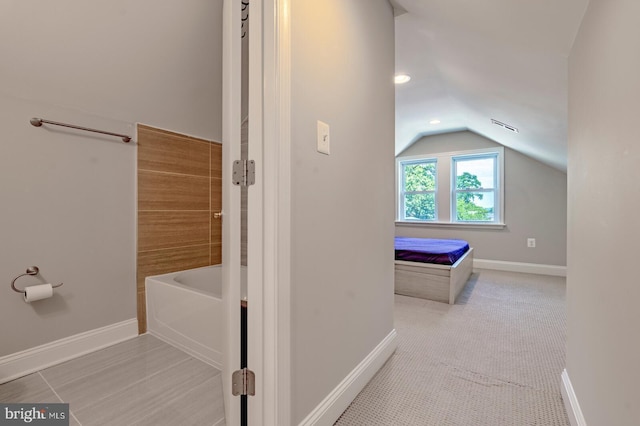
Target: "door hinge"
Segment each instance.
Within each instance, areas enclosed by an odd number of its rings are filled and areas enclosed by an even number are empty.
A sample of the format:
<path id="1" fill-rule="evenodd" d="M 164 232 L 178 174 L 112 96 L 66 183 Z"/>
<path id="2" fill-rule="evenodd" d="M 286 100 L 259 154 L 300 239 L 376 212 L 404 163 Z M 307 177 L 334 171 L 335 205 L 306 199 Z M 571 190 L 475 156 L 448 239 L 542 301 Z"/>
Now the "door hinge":
<path id="1" fill-rule="evenodd" d="M 246 368 L 240 370 L 234 371 L 232 375 L 232 392 L 233 396 L 246 395 L 255 396 L 255 373 Z"/>
<path id="2" fill-rule="evenodd" d="M 233 162 L 232 180 L 233 184 L 245 187 L 247 187 L 255 184 L 255 160 L 237 160 Z"/>

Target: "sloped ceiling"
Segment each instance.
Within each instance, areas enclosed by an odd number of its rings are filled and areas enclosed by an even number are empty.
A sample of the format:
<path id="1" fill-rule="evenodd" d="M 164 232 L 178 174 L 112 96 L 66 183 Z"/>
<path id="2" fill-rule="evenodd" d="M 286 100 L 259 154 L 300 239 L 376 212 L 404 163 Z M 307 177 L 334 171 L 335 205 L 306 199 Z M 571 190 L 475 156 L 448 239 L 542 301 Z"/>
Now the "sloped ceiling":
<path id="1" fill-rule="evenodd" d="M 567 151 L 567 96 L 568 56 L 589 0 L 394 0 L 396 7 L 396 72 L 410 74 L 411 82 L 396 87 L 396 155 L 423 136 L 464 129 L 468 129 L 556 168 L 566 171 Z M 520 133 L 513 133 L 491 123 L 492 118 L 518 128 Z M 441 124 L 429 124 L 432 119 L 439 119 Z"/>

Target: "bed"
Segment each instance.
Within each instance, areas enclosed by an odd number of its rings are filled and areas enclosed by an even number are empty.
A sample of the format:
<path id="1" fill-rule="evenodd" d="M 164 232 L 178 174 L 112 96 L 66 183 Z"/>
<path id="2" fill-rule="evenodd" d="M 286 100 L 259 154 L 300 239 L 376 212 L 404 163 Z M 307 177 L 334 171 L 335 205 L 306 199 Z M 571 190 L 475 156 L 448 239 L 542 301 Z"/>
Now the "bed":
<path id="1" fill-rule="evenodd" d="M 449 240 L 417 238 L 395 237 L 395 293 L 399 294 L 453 304 L 467 282 L 473 267 L 473 250 L 465 240 Z"/>

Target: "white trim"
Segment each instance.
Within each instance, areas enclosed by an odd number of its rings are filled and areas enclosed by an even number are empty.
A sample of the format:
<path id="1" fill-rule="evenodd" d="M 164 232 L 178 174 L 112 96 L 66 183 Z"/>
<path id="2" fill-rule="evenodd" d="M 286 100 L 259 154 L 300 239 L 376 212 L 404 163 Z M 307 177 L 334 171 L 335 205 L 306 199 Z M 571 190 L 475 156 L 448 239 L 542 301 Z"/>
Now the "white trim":
<path id="1" fill-rule="evenodd" d="M 247 367 L 255 373 L 255 395 L 247 400 L 248 424 L 254 426 L 272 424 L 265 420 L 268 411 L 273 410 L 273 401 L 275 397 L 272 386 L 275 369 L 267 367 L 272 365 L 271 356 L 275 338 L 272 332 L 271 313 L 267 305 L 270 301 L 266 295 L 274 294 L 266 287 L 270 283 L 268 271 L 270 264 L 266 257 L 269 253 L 262 246 L 267 233 L 277 232 L 266 225 L 269 201 L 265 199 L 271 187 L 267 175 L 269 168 L 268 159 L 272 154 L 266 146 L 271 127 L 275 124 L 268 117 L 274 105 L 265 106 L 274 89 L 269 79 L 269 72 L 274 66 L 272 57 L 268 52 L 273 36 L 267 35 L 274 24 L 274 14 L 270 9 L 272 1 L 252 2 L 250 7 L 248 101 L 248 158 L 255 161 L 255 184 L 249 187 L 247 191 L 248 206 L 247 217 L 247 291 L 248 299 L 247 322 L 248 336 Z"/>
<path id="2" fill-rule="evenodd" d="M 256 372 L 256 396 L 249 399 L 249 425 L 286 426 L 291 424 L 291 383 L 290 280 L 291 258 L 290 252 L 291 210 L 291 159 L 290 38 L 290 0 L 269 0 L 252 4 L 250 40 L 250 95 L 249 151 L 255 153 L 257 182 L 249 191 L 249 237 L 248 284 L 250 308 L 248 312 L 249 342 L 248 367 Z"/>
<path id="3" fill-rule="evenodd" d="M 410 226 L 419 227 L 448 228 L 471 229 L 503 229 L 507 226 L 505 223 L 485 222 L 487 223 L 479 222 L 449 222 L 427 221 L 410 221 L 407 220 L 403 221 L 395 221 L 395 226 Z"/>
<path id="4" fill-rule="evenodd" d="M 562 396 L 566 411 L 568 415 L 571 426 L 588 426 L 585 420 L 575 393 L 570 380 L 566 369 L 564 369 L 561 375 L 562 384 L 561 389 Z"/>
<path id="5" fill-rule="evenodd" d="M 373 351 L 362 360 L 342 381 L 299 425 L 312 426 L 333 425 L 338 418 L 373 377 L 394 352 L 397 346 L 397 334 L 394 328 L 376 347 Z"/>
<path id="6" fill-rule="evenodd" d="M 396 156 L 395 188 L 396 204 L 396 225 L 403 225 L 411 224 L 421 226 L 443 227 L 447 226 L 468 228 L 473 227 L 488 229 L 501 229 L 505 227 L 504 220 L 505 203 L 504 166 L 504 146 L 497 147 L 458 151 L 445 152 L 404 156 L 400 155 Z M 453 190 L 454 174 L 454 157 L 468 157 L 497 154 L 495 187 L 497 209 L 494 213 L 496 221 L 488 222 L 461 222 L 452 220 L 453 215 L 455 190 Z M 401 202 L 401 194 L 402 174 L 401 165 L 406 162 L 411 162 L 420 160 L 430 161 L 435 160 L 437 164 L 436 183 L 436 221 L 411 221 L 402 219 Z"/>
<path id="7" fill-rule="evenodd" d="M 134 318 L 129 320 L 85 332 L 61 339 L 0 358 L 0 384 L 75 358 L 138 336 L 138 320 Z"/>
<path id="8" fill-rule="evenodd" d="M 264 247 L 268 251 L 275 248 L 277 256 L 274 260 L 273 288 L 276 296 L 272 309 L 274 313 L 274 328 L 272 336 L 275 347 L 272 357 L 277 373 L 273 385 L 276 392 L 272 416 L 274 425 L 291 425 L 291 280 L 290 276 L 291 264 L 291 102 L 291 0 L 279 0 L 277 6 L 277 51 L 278 65 L 277 69 L 278 83 L 277 101 L 278 111 L 278 131 L 271 143 L 278 145 L 277 169 L 273 170 L 275 197 L 275 207 L 270 213 L 277 224 L 277 233 L 272 241 L 266 239 Z M 270 146 L 265 142 L 265 146 L 268 150 Z"/>
<path id="9" fill-rule="evenodd" d="M 494 212 L 494 224 L 501 224 L 504 217 L 504 147 L 500 147 L 488 148 L 468 151 L 464 151 L 459 153 L 447 153 L 450 157 L 450 177 L 451 181 L 450 217 L 452 223 L 466 223 L 461 221 L 453 220 L 456 207 L 456 190 L 455 186 L 457 165 L 457 162 L 460 158 L 463 161 L 475 158 L 487 158 L 495 155 L 496 159 L 496 163 L 494 169 L 494 187 L 492 191 L 499 199 L 494 201 L 494 206 L 498 205 Z"/>
<path id="10" fill-rule="evenodd" d="M 415 159 L 403 158 L 396 158 L 396 195 L 396 218 L 402 218 L 405 204 L 405 193 L 404 189 L 405 185 L 405 175 L 404 171 L 405 165 L 431 163 L 436 167 L 435 179 L 435 189 L 433 190 L 416 192 L 423 194 L 428 194 L 432 193 L 434 196 L 435 218 L 433 221 L 429 221 L 429 223 L 438 222 L 438 190 L 439 186 L 438 175 L 438 158 L 436 157 L 431 158 L 419 156 L 420 157 Z M 416 221 L 415 222 L 421 223 L 425 221 Z M 411 222 L 410 220 L 406 220 L 407 222 Z"/>
<path id="11" fill-rule="evenodd" d="M 566 266 L 539 264 L 516 262 L 502 261 L 482 259 L 474 259 L 473 269 L 484 269 L 504 271 L 525 273 L 546 275 L 566 277 Z"/>
<path id="12" fill-rule="evenodd" d="M 395 159 L 401 159 L 402 161 L 411 160 L 418 160 L 422 158 L 438 158 L 447 159 L 454 156 L 462 156 L 469 155 L 469 156 L 486 154 L 493 153 L 500 151 L 502 155 L 504 152 L 504 146 L 495 146 L 497 147 L 481 148 L 479 149 L 463 150 L 442 152 L 425 154 L 418 154 L 409 156 L 397 155 Z M 446 133 L 452 133 L 447 131 Z"/>

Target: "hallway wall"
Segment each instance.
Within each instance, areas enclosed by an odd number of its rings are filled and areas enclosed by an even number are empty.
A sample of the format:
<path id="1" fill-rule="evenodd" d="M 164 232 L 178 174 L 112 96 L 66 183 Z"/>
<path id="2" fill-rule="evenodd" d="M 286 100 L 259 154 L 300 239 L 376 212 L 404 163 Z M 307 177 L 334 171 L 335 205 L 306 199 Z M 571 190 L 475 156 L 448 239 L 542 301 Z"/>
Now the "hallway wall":
<path id="1" fill-rule="evenodd" d="M 640 165 L 640 147 L 637 136 L 637 115 L 640 110 L 640 55 L 638 51 L 640 3 L 634 0 L 592 0 L 589 6 L 570 56 L 569 83 L 568 240 L 568 272 L 567 283 L 568 323 L 566 368 L 587 425 L 633 426 L 640 424 L 640 402 L 638 387 L 640 380 L 640 340 L 638 332 L 640 321 L 637 249 L 640 232 L 638 226 Z"/>
<path id="2" fill-rule="evenodd" d="M 393 330 L 393 243 L 394 225 L 393 190 L 394 150 L 394 30 L 393 11 L 387 0 L 296 0 L 291 3 L 292 60 L 291 67 L 292 84 L 291 235 L 291 266 L 292 392 L 293 424 L 298 424 Z M 316 120 L 330 124 L 331 143 L 330 156 L 316 152 Z"/>

